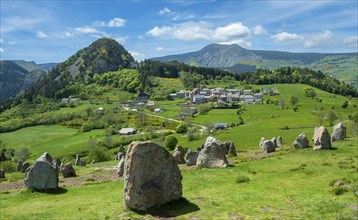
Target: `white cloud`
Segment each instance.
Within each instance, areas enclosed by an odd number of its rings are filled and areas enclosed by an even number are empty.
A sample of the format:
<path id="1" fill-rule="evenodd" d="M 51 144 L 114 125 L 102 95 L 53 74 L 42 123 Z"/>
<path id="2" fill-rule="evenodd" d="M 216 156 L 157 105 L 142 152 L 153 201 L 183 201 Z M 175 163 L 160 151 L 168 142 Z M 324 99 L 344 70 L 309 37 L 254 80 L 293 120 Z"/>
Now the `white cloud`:
<path id="1" fill-rule="evenodd" d="M 4 33 L 19 30 L 30 30 L 36 26 L 37 25 L 43 22 L 43 20 L 42 18 L 22 17 L 18 16 L 15 16 L 3 19 L 2 18 L 1 27 L 1 33 Z"/>
<path id="2" fill-rule="evenodd" d="M 60 33 L 59 37 L 62 38 L 68 38 L 73 36 L 75 34 L 68 31 L 63 31 L 65 32 Z"/>
<path id="3" fill-rule="evenodd" d="M 162 47 L 156 47 L 155 50 L 156 52 L 160 52 L 164 50 L 164 48 Z"/>
<path id="4" fill-rule="evenodd" d="M 305 36 L 304 44 L 303 44 L 305 48 L 327 47 L 329 47 L 333 45 L 334 43 L 334 35 L 331 31 L 327 30 L 325 32 L 308 35 Z"/>
<path id="5" fill-rule="evenodd" d="M 237 44 L 242 47 L 248 49 L 252 47 L 252 43 L 248 41 L 240 39 L 238 40 L 236 40 L 224 42 L 219 42 L 219 44 L 229 45 L 236 44 Z"/>
<path id="6" fill-rule="evenodd" d="M 123 44 L 127 41 L 129 37 L 127 36 L 123 36 L 121 37 L 120 37 L 112 38 L 118 42 L 118 43 Z"/>
<path id="7" fill-rule="evenodd" d="M 75 32 L 87 34 L 95 34 L 100 32 L 95 28 L 86 26 L 83 27 L 78 27 L 74 29 L 75 31 Z"/>
<path id="8" fill-rule="evenodd" d="M 158 15 L 163 15 L 168 14 L 172 12 L 169 8 L 166 7 L 162 9 L 158 12 Z"/>
<path id="9" fill-rule="evenodd" d="M 129 51 L 129 53 L 136 59 L 134 60 L 141 61 L 143 60 L 146 59 L 146 55 L 142 53 L 133 51 Z"/>
<path id="10" fill-rule="evenodd" d="M 277 42 L 287 42 L 292 41 L 299 40 L 303 39 L 303 36 L 293 33 L 282 32 L 280 33 L 279 33 L 275 35 L 271 36 L 272 39 Z"/>
<path id="11" fill-rule="evenodd" d="M 345 45 L 346 46 L 351 48 L 355 48 L 358 49 L 358 36 L 354 36 L 346 38 L 343 41 L 343 42 Z"/>
<path id="12" fill-rule="evenodd" d="M 2 48 L 0 48 L 0 53 L 4 53 L 6 51 Z"/>
<path id="13" fill-rule="evenodd" d="M 175 26 L 166 26 L 160 27 L 156 26 L 147 32 L 148 35 L 155 37 L 174 38 L 179 40 L 188 41 L 200 40 L 221 41 L 230 41 L 237 40 L 251 36 L 251 30 L 240 22 L 235 23 L 231 23 L 227 25 L 214 28 L 212 24 L 204 21 L 200 21 L 198 22 L 189 22 L 181 23 Z"/>
<path id="14" fill-rule="evenodd" d="M 253 34 L 256 35 L 262 35 L 267 33 L 267 31 L 260 25 L 258 25 L 253 28 L 252 29 Z"/>
<path id="15" fill-rule="evenodd" d="M 103 21 L 99 21 L 93 22 L 93 26 L 102 27 L 123 27 L 125 25 L 126 21 L 125 19 L 116 17 L 107 22 Z"/>
<path id="16" fill-rule="evenodd" d="M 45 35 L 45 33 L 41 31 L 37 31 L 36 36 L 36 37 L 41 39 L 46 38 L 48 37 L 46 33 Z"/>

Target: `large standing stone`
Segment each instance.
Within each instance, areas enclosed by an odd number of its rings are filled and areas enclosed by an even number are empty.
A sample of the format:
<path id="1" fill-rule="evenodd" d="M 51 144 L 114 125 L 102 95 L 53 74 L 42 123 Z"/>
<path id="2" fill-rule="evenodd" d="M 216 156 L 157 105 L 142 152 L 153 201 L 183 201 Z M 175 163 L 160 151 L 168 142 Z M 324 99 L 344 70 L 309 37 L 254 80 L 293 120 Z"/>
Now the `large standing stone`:
<path id="1" fill-rule="evenodd" d="M 86 162 L 82 157 L 80 160 L 80 166 L 86 166 Z"/>
<path id="2" fill-rule="evenodd" d="M 282 138 L 283 137 L 279 136 L 277 138 L 277 147 L 281 147 L 282 145 Z"/>
<path id="3" fill-rule="evenodd" d="M 119 177 L 123 176 L 124 172 L 125 158 L 124 159 L 123 155 L 119 162 L 117 168 L 117 173 Z"/>
<path id="4" fill-rule="evenodd" d="M 342 124 L 344 123 L 340 123 L 336 124 L 333 128 L 333 132 L 331 136 L 331 141 L 344 140 L 345 137 L 346 139 L 346 127 Z"/>
<path id="5" fill-rule="evenodd" d="M 237 156 L 237 154 L 235 146 L 233 142 L 229 141 L 225 142 L 224 143 L 225 147 L 226 145 L 227 154 L 235 156 Z"/>
<path id="6" fill-rule="evenodd" d="M 46 152 L 41 157 L 36 160 L 35 164 L 30 167 L 25 176 L 25 184 L 28 188 L 35 189 L 56 189 L 58 186 L 58 173 L 55 166 L 51 163 L 53 162 L 51 155 Z"/>
<path id="7" fill-rule="evenodd" d="M 271 140 L 271 142 L 273 142 L 275 146 L 276 149 L 277 145 L 277 142 L 276 137 L 273 137 Z"/>
<path id="8" fill-rule="evenodd" d="M 303 133 L 302 133 L 299 135 L 298 136 L 293 143 L 294 148 L 301 149 L 309 147 L 309 141 L 305 134 Z"/>
<path id="9" fill-rule="evenodd" d="M 124 196 L 125 206 L 128 208 L 145 211 L 149 208 L 162 205 L 171 201 L 180 199 L 182 196 L 182 178 L 181 173 L 172 155 L 163 147 L 153 142 L 140 142 L 136 141 L 131 143 L 128 148 L 127 154 L 125 158 L 124 173 Z"/>
<path id="10" fill-rule="evenodd" d="M 27 172 L 26 171 L 30 166 L 29 162 L 25 162 L 22 166 L 21 171 L 23 173 Z"/>
<path id="11" fill-rule="evenodd" d="M 275 152 L 276 146 L 271 140 L 265 140 L 262 145 L 264 155 L 265 154 L 266 154 L 270 153 Z"/>
<path id="12" fill-rule="evenodd" d="M 16 167 L 16 171 L 21 171 L 23 164 L 24 163 L 20 160 L 19 159 Z"/>
<path id="13" fill-rule="evenodd" d="M 204 145 L 204 147 L 199 153 L 196 164 L 200 167 L 227 167 L 229 164 L 226 158 L 225 154 L 225 150 L 221 142 L 213 137 L 208 137 Z"/>
<path id="14" fill-rule="evenodd" d="M 184 150 L 181 146 L 177 146 L 174 151 L 173 156 L 177 164 L 185 164 L 184 154 Z"/>
<path id="15" fill-rule="evenodd" d="M 191 166 L 196 165 L 198 154 L 199 156 L 199 152 L 198 151 L 194 152 L 193 152 L 189 149 L 186 154 L 186 164 L 187 166 Z"/>
<path id="16" fill-rule="evenodd" d="M 324 126 L 319 126 L 321 127 L 316 127 L 314 131 L 313 140 L 314 147 L 313 150 L 317 150 L 330 149 L 331 147 L 331 138 L 327 130 Z"/>
<path id="17" fill-rule="evenodd" d="M 5 171 L 2 169 L 0 169 L 0 178 L 6 178 L 5 175 Z"/>
<path id="18" fill-rule="evenodd" d="M 81 158 L 79 154 L 77 154 L 76 157 L 75 164 L 76 166 L 80 166 L 80 164 Z"/>
<path id="19" fill-rule="evenodd" d="M 265 139 L 266 138 L 262 137 L 259 143 L 259 146 L 262 150 L 263 148 L 263 144 L 265 140 Z"/>
<path id="20" fill-rule="evenodd" d="M 67 163 L 67 164 L 63 166 L 62 165 L 60 169 L 62 174 L 64 178 L 72 177 L 76 177 L 76 173 L 74 168 L 73 167 L 71 163 Z"/>

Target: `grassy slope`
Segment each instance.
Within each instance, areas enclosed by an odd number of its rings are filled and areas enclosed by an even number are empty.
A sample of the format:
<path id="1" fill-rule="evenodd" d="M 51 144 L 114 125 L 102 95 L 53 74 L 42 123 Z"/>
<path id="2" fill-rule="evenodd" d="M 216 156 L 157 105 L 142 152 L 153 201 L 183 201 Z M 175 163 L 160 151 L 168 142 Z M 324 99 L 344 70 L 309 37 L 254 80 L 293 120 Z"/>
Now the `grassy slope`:
<path id="1" fill-rule="evenodd" d="M 240 217 L 251 219 L 270 219 L 274 218 L 285 219 L 333 219 L 342 218 L 351 219 L 356 215 L 356 211 L 348 207 L 357 205 L 357 197 L 352 190 L 340 195 L 335 195 L 333 189 L 329 184 L 333 180 L 345 178 L 351 180 L 353 184 L 358 184 L 357 166 L 358 156 L 356 149 L 356 138 L 334 143 L 336 150 L 316 152 L 311 149 L 286 151 L 287 147 L 281 149 L 272 157 L 266 159 L 240 163 L 228 168 L 218 169 L 182 170 L 183 180 L 183 196 L 187 199 L 150 212 L 154 216 L 175 216 L 179 219 L 236 219 Z M 144 218 L 144 214 L 125 210 L 123 200 L 123 179 L 116 181 L 105 182 L 100 184 L 66 187 L 62 190 L 62 194 L 53 194 L 25 191 L 2 192 L 0 195 L 2 219 L 25 219 L 30 216 L 34 219 L 52 218 L 57 219 L 71 219 L 75 217 L 81 219 Z M 250 181 L 238 184 L 235 180 L 240 176 L 249 177 Z M 86 170 L 93 170 L 97 165 L 90 165 Z"/>

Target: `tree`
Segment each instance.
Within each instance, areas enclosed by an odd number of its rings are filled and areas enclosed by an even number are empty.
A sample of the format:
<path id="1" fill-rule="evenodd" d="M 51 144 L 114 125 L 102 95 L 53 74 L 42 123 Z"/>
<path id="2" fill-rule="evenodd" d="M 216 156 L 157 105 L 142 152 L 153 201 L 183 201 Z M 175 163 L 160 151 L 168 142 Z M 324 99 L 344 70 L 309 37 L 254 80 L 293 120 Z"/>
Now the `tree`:
<path id="1" fill-rule="evenodd" d="M 182 134 L 187 132 L 188 131 L 188 127 L 187 123 L 183 122 L 181 122 L 176 128 L 176 132 L 179 133 L 181 133 Z"/>
<path id="2" fill-rule="evenodd" d="M 280 106 L 283 110 L 285 107 L 285 101 L 282 97 L 278 102 L 278 106 Z"/>
<path id="3" fill-rule="evenodd" d="M 327 114 L 327 115 L 326 117 L 330 124 L 330 126 L 333 126 L 335 121 L 339 118 L 338 117 L 336 113 L 332 110 L 330 110 Z"/>
<path id="4" fill-rule="evenodd" d="M 290 100 L 290 104 L 293 106 L 297 105 L 297 104 L 299 100 L 297 96 L 291 96 Z"/>
<path id="5" fill-rule="evenodd" d="M 313 88 L 309 87 L 306 87 L 304 90 L 305 96 L 314 98 L 315 97 L 317 96 L 316 92 Z"/>
<path id="6" fill-rule="evenodd" d="M 344 109 L 346 109 L 348 106 L 348 101 L 347 100 L 343 102 L 342 107 Z"/>
<path id="7" fill-rule="evenodd" d="M 174 150 L 178 142 L 177 138 L 174 136 L 167 136 L 164 141 L 164 145 L 166 149 L 167 147 L 167 150 Z"/>

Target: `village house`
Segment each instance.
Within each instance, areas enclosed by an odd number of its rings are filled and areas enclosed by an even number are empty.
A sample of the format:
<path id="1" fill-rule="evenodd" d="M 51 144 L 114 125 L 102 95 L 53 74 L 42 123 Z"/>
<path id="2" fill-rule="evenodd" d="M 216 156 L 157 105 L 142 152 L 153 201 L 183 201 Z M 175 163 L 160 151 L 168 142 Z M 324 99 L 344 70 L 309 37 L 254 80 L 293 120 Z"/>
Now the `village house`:
<path id="1" fill-rule="evenodd" d="M 123 128 L 119 130 L 119 134 L 122 135 L 131 135 L 136 134 L 137 130 L 134 128 Z"/>
<path id="2" fill-rule="evenodd" d="M 228 127 L 227 124 L 228 123 L 215 123 L 214 126 L 215 129 L 226 129 Z"/>

